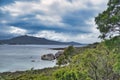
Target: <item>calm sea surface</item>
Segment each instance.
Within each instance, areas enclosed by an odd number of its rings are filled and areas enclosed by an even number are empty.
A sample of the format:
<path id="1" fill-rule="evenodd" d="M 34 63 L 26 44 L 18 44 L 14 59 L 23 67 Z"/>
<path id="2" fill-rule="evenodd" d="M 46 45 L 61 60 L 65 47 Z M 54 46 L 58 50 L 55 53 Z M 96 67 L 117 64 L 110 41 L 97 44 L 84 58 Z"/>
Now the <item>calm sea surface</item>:
<path id="1" fill-rule="evenodd" d="M 45 61 L 41 60 L 41 56 L 44 54 L 53 53 L 54 55 L 57 51 L 58 53 L 58 50 L 52 50 L 48 48 L 60 48 L 67 47 L 67 45 L 0 45 L 0 72 L 5 72 L 9 71 L 12 72 L 17 71 L 21 71 L 28 70 L 32 68 L 36 69 L 40 69 L 50 67 L 54 67 L 56 65 L 56 61 L 55 60 L 53 61 Z M 34 60 L 36 62 L 31 62 Z M 81 46 L 83 45 L 79 45 L 77 46 Z"/>

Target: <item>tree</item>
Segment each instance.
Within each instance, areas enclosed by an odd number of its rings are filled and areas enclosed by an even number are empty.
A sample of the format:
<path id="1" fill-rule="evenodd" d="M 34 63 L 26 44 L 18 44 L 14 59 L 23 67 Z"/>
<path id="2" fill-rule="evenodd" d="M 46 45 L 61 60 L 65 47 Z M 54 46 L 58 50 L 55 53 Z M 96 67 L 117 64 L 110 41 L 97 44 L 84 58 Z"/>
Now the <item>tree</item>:
<path id="1" fill-rule="evenodd" d="M 98 28 L 101 33 L 100 38 L 104 38 L 103 39 L 107 37 L 111 37 L 117 34 L 118 35 L 120 35 L 120 0 L 109 0 L 108 5 L 108 6 L 107 10 L 100 14 L 95 18 L 95 21 L 98 26 L 97 28 Z"/>
<path id="2" fill-rule="evenodd" d="M 73 55 L 75 48 L 72 46 L 70 46 L 64 50 L 64 54 L 66 57 L 67 58 L 69 57 L 67 56 Z"/>
<path id="3" fill-rule="evenodd" d="M 77 69 L 82 73 L 86 73 L 86 75 L 93 80 L 119 80 L 120 78 L 119 73 L 116 72 L 120 72 L 120 61 L 119 63 L 120 59 L 119 60 L 120 56 L 120 54 L 118 57 L 117 53 L 115 54 L 113 50 L 109 50 L 105 44 L 104 43 L 104 42 L 100 44 L 95 48 L 93 49 L 89 49 L 85 50 L 83 54 L 80 54 L 73 57 L 73 61 L 72 64 L 77 68 L 75 69 L 79 68 Z"/>
<path id="4" fill-rule="evenodd" d="M 66 60 L 65 55 L 62 55 L 58 57 L 57 62 L 57 63 L 59 66 L 67 64 L 67 58 Z"/>
<path id="5" fill-rule="evenodd" d="M 80 71 L 76 69 L 76 67 L 71 68 L 68 66 L 69 67 L 65 67 L 58 70 L 53 73 L 53 75 L 55 78 L 55 80 L 93 80 L 87 76 L 86 73 L 80 72 Z"/>
<path id="6" fill-rule="evenodd" d="M 73 46 L 71 46 L 67 47 L 64 51 L 63 54 L 58 57 L 57 59 L 57 63 L 59 66 L 69 63 L 71 61 L 71 57 L 74 53 L 75 49 Z"/>

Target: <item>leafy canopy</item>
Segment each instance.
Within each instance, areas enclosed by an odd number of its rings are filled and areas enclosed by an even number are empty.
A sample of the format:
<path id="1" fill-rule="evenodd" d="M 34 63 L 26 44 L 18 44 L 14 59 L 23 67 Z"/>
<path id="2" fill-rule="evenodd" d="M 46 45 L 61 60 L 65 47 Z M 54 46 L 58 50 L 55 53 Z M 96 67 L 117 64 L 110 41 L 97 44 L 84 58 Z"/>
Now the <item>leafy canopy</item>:
<path id="1" fill-rule="evenodd" d="M 117 34 L 118 35 L 120 35 L 120 0 L 109 0 L 108 5 L 108 6 L 107 10 L 106 10 L 100 14 L 95 18 L 96 23 L 98 26 L 98 28 L 101 33 L 100 38 L 104 38 L 103 39 L 107 37 L 111 37 Z"/>

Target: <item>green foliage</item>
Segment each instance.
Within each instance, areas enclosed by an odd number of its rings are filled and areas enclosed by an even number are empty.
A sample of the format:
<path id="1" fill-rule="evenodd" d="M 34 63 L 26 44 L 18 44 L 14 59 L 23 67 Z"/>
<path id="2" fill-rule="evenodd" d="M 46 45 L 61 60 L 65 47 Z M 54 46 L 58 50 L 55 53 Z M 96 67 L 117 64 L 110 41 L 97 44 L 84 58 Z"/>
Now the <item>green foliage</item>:
<path id="1" fill-rule="evenodd" d="M 0 80 L 6 80 L 4 78 L 0 76 Z"/>
<path id="2" fill-rule="evenodd" d="M 62 55 L 58 57 L 57 62 L 57 63 L 60 67 L 63 63 L 63 65 L 69 63 L 71 59 L 71 57 L 74 53 L 75 49 L 73 46 L 69 46 L 69 47 L 65 49 Z"/>
<path id="3" fill-rule="evenodd" d="M 56 80 L 119 80 L 120 78 L 119 74 L 120 72 L 120 51 L 117 51 L 116 53 L 116 47 L 117 49 L 119 45 L 120 47 L 120 37 L 115 37 L 109 40 L 107 40 L 99 44 L 95 47 L 91 48 L 86 48 L 83 53 L 77 54 L 72 58 L 72 62 L 67 66 L 61 69 L 57 70 L 54 74 Z"/>
<path id="4" fill-rule="evenodd" d="M 57 64 L 60 66 L 63 64 L 67 64 L 67 59 L 66 59 L 64 54 L 60 56 L 59 56 L 57 60 Z"/>
<path id="5" fill-rule="evenodd" d="M 64 67 L 64 68 L 58 70 L 54 73 L 52 74 L 55 76 L 56 80 L 90 80 L 92 79 L 88 78 L 86 74 L 84 73 L 82 73 L 79 71 L 74 67 L 75 68 L 71 67 L 73 68 L 68 67 Z"/>
<path id="6" fill-rule="evenodd" d="M 114 50 L 115 50 L 116 47 L 114 46 L 114 48 L 112 49 L 107 48 L 113 45 L 113 44 L 115 45 L 117 45 L 113 43 L 112 45 L 109 44 L 109 46 L 107 45 L 106 47 L 106 41 L 102 43 L 97 46 L 96 48 L 90 49 L 85 50 L 83 54 L 80 54 L 73 57 L 72 65 L 75 65 L 73 66 L 77 68 L 82 72 L 86 72 L 87 76 L 88 74 L 91 79 L 92 77 L 92 80 L 108 80 L 106 79 L 111 80 L 111 79 L 114 80 L 118 80 L 120 79 L 119 75 L 120 69 L 120 52 L 116 54 Z M 120 39 L 115 42 L 116 43 L 118 43 L 120 40 Z"/>
<path id="7" fill-rule="evenodd" d="M 73 55 L 75 48 L 73 46 L 69 46 L 69 47 L 65 49 L 63 54 L 67 57 L 65 58 L 68 58 L 68 56 Z"/>
<path id="8" fill-rule="evenodd" d="M 117 36 L 109 40 L 105 40 L 105 42 L 104 42 L 107 47 L 109 50 L 113 50 L 118 53 L 119 51 L 120 53 L 120 36 Z"/>
<path id="9" fill-rule="evenodd" d="M 120 1 L 118 0 L 109 0 L 108 5 L 108 6 L 107 10 L 100 14 L 95 18 L 96 23 L 98 26 L 98 28 L 102 35 L 101 34 L 100 38 L 105 38 L 109 36 L 110 37 L 115 33 L 117 32 L 120 36 L 120 5 L 119 7 Z"/>
<path id="10" fill-rule="evenodd" d="M 115 55 L 116 53 L 116 56 L 114 57 L 116 60 L 115 64 L 114 65 L 114 71 L 119 74 L 120 74 L 120 36 L 117 36 L 109 40 L 106 40 L 105 43 L 107 45 L 108 49 L 114 52 Z"/>
<path id="11" fill-rule="evenodd" d="M 31 70 L 20 72 L 15 72 L 11 73 L 7 72 L 9 73 L 4 73 L 0 74 L 0 80 L 1 80 L 1 78 L 4 80 L 55 80 L 53 76 L 52 75 L 53 72 L 59 68 L 55 67 L 53 68 L 48 68 L 40 70 Z"/>
<path id="12" fill-rule="evenodd" d="M 120 54 L 116 56 L 116 60 L 117 60 L 114 65 L 114 72 L 118 73 L 119 75 L 120 73 Z"/>

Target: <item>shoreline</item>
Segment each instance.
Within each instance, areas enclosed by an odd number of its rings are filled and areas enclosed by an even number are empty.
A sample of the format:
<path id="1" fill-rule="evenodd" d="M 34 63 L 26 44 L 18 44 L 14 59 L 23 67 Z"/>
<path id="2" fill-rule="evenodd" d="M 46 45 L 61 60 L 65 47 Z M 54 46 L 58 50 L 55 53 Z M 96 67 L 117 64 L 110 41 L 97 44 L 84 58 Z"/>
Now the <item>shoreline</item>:
<path id="1" fill-rule="evenodd" d="M 48 70 L 55 70 L 60 68 L 57 66 L 53 66 L 55 67 L 51 67 L 40 69 L 34 69 L 32 68 L 24 71 L 20 71 L 10 72 L 0 72 L 0 76 L 9 75 L 17 75 L 22 74 L 27 72 L 31 72 L 32 71 L 38 73 L 42 73 Z"/>
<path id="2" fill-rule="evenodd" d="M 55 50 L 64 50 L 66 48 L 50 48 L 48 49 Z"/>
<path id="3" fill-rule="evenodd" d="M 23 71 L 21 70 L 21 71 L 17 70 L 16 71 L 5 71 L 5 72 L 0 72 L 0 76 L 1 74 L 6 74 L 6 73 L 19 73 L 20 72 L 20 73 L 23 73 L 23 72 L 30 71 L 30 69 L 27 70 L 23 70 Z M 64 48 L 48 48 L 52 50 L 58 50 L 59 51 L 59 50 L 63 50 L 68 47 L 64 47 Z M 34 70 L 36 71 L 36 70 L 44 70 L 44 69 L 53 68 L 58 66 L 54 66 L 54 67 L 42 68 L 42 69 L 33 69 Z M 81 46 L 81 47 L 75 47 L 75 48 L 80 48 L 85 46 Z M 32 69 L 32 68 L 31 68 Z"/>

